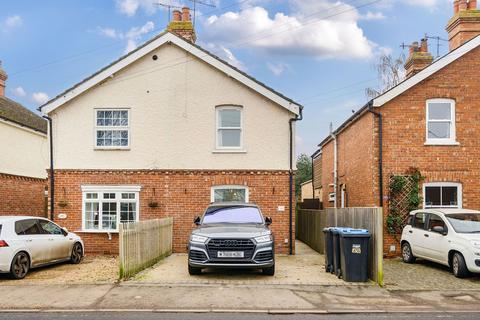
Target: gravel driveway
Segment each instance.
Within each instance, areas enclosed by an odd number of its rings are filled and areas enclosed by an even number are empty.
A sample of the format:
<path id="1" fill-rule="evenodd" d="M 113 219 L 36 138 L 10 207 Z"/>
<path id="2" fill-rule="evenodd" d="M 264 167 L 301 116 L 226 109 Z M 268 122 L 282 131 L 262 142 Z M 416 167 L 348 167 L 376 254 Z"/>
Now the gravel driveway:
<path id="1" fill-rule="evenodd" d="M 396 290 L 458 290 L 473 289 L 480 290 L 480 275 L 474 275 L 465 279 L 459 279 L 453 276 L 449 268 L 444 266 L 427 261 L 419 259 L 413 264 L 406 264 L 399 258 L 394 259 L 384 259 L 384 282 L 387 289 Z"/>
<path id="2" fill-rule="evenodd" d="M 91 284 L 114 283 L 118 278 L 118 262 L 116 257 L 100 256 L 89 257 L 88 255 L 80 264 L 76 265 L 65 263 L 34 269 L 31 270 L 23 280 L 12 280 L 5 274 L 0 274 L 0 285 L 13 285 L 36 284 Z"/>

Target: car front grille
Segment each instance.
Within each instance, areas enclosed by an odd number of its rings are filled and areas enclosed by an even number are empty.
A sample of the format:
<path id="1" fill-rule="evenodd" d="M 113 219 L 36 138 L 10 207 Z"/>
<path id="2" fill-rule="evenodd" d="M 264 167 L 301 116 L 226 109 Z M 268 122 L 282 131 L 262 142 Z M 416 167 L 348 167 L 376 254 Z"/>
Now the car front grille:
<path id="1" fill-rule="evenodd" d="M 211 239 L 207 244 L 207 248 L 209 256 L 212 260 L 223 261 L 233 261 L 244 260 L 246 259 L 251 260 L 253 256 L 255 249 L 255 244 L 252 240 L 248 239 Z M 244 258 L 217 258 L 218 251 L 244 251 Z"/>
<path id="2" fill-rule="evenodd" d="M 257 253 L 254 260 L 258 262 L 264 262 L 268 261 L 273 260 L 273 252 L 271 251 L 262 251 Z"/>
<path id="3" fill-rule="evenodd" d="M 199 261 L 204 261 L 208 260 L 208 259 L 205 253 L 201 251 L 191 250 L 189 253 L 189 258 L 190 260 Z"/>

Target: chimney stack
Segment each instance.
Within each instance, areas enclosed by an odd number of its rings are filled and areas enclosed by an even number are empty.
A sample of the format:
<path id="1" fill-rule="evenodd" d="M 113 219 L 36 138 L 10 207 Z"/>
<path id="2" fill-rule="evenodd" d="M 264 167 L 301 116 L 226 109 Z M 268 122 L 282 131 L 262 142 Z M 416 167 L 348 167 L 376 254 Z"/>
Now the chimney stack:
<path id="1" fill-rule="evenodd" d="M 167 31 L 177 34 L 185 39 L 190 42 L 195 43 L 196 37 L 195 31 L 191 20 L 190 11 L 189 7 L 183 7 L 181 13 L 178 9 L 173 11 L 173 20 L 168 24 Z"/>
<path id="2" fill-rule="evenodd" d="M 477 0 L 455 0 L 453 5 L 454 7 L 454 15 L 448 23 L 446 29 L 449 35 L 449 43 L 450 51 L 455 50 L 466 42 L 472 39 L 480 34 L 480 10 L 477 9 Z"/>
<path id="3" fill-rule="evenodd" d="M 433 56 L 429 53 L 428 48 L 428 41 L 426 38 L 421 40 L 421 45 L 417 42 L 413 42 L 411 46 L 409 51 L 410 53 L 406 63 L 405 62 L 406 77 L 409 78 L 429 66 L 433 61 Z"/>
<path id="4" fill-rule="evenodd" d="M 0 97 L 4 97 L 5 95 L 5 93 L 6 81 L 8 77 L 6 72 L 2 69 L 2 63 L 0 60 Z"/>

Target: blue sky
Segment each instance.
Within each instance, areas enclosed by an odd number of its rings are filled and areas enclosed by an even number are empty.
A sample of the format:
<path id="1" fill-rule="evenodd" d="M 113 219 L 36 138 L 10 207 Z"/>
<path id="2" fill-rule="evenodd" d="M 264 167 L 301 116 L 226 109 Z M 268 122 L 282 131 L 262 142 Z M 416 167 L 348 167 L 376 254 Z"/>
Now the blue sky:
<path id="1" fill-rule="evenodd" d="M 452 13 L 451 0 L 210 0 L 217 8 L 201 6 L 197 13 L 196 27 L 199 44 L 305 106 L 304 121 L 298 124 L 297 140 L 298 152 L 312 153 L 318 144 L 328 133 L 330 121 L 336 127 L 366 102 L 365 87 L 379 87 L 377 76 L 372 66 L 381 54 L 388 53 L 397 56 L 404 52 L 399 44 L 420 40 L 424 34 L 448 38 L 444 28 Z M 172 0 L 1 0 L 0 21 L 0 59 L 9 76 L 7 84 L 7 96 L 34 110 L 41 103 L 54 96 L 163 30 L 167 26 L 168 12 L 154 4 L 159 1 L 179 5 L 191 5 L 190 1 Z M 430 40 L 430 51 L 436 56 L 436 43 Z M 447 43 L 442 43 L 440 50 L 441 56 L 447 52 Z"/>

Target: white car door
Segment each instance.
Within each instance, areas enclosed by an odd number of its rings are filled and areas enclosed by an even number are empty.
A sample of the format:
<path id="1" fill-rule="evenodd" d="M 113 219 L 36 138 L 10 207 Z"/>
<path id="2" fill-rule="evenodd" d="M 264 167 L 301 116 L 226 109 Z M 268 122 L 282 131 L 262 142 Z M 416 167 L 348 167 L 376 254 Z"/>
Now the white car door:
<path id="1" fill-rule="evenodd" d="M 48 240 L 48 236 L 42 232 L 38 223 L 38 219 L 24 219 L 15 222 L 15 230 L 19 244 L 27 249 L 30 255 L 31 265 L 34 266 L 42 264 L 48 262 L 50 253 L 49 250 Z"/>
<path id="2" fill-rule="evenodd" d="M 428 258 L 444 264 L 448 264 L 448 257 L 449 241 L 447 236 L 437 232 L 433 232 L 433 228 L 440 226 L 447 230 L 445 221 L 439 216 L 435 214 L 431 213 L 429 216 L 427 224 L 427 229 L 424 235 L 425 237 L 424 241 L 425 243 L 425 253 Z"/>
<path id="3" fill-rule="evenodd" d="M 72 245 L 72 241 L 67 237 L 66 238 L 64 234 L 59 226 L 54 223 L 50 221 L 41 219 L 39 223 L 42 230 L 48 236 L 48 240 L 50 248 L 50 261 L 62 260 L 70 257 L 70 253 Z"/>
<path id="4" fill-rule="evenodd" d="M 426 253 L 425 243 L 424 240 L 425 236 L 424 235 L 426 231 L 426 227 L 427 213 L 421 212 L 417 212 L 413 218 L 412 227 L 408 232 L 410 234 L 409 238 L 411 239 L 410 243 L 413 255 L 416 256 L 423 257 Z"/>

